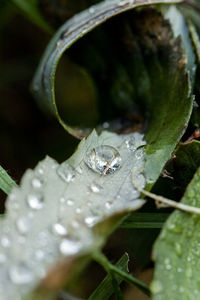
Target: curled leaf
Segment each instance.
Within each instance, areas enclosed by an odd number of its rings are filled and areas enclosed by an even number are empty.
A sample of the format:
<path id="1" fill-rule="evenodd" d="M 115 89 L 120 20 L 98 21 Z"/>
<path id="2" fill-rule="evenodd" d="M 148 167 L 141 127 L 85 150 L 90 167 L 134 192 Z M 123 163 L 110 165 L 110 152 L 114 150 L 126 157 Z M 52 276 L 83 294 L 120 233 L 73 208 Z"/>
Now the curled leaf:
<path id="1" fill-rule="evenodd" d="M 70 133 L 78 137 L 82 137 L 88 134 L 88 130 L 86 129 L 81 131 L 76 128 L 73 128 L 63 122 L 60 116 L 56 105 L 55 92 L 55 88 L 54 84 L 56 71 L 58 63 L 66 49 L 67 49 L 80 38 L 98 26 L 112 17 L 126 11 L 140 6 L 164 3 L 164 4 L 177 3 L 181 2 L 181 0 L 139 0 L 135 1 L 131 0 L 107 0 L 95 5 L 75 16 L 64 24 L 57 32 L 49 44 L 45 52 L 35 75 L 32 86 L 33 91 L 41 106 L 46 107 L 52 111 L 56 116 L 63 127 Z"/>

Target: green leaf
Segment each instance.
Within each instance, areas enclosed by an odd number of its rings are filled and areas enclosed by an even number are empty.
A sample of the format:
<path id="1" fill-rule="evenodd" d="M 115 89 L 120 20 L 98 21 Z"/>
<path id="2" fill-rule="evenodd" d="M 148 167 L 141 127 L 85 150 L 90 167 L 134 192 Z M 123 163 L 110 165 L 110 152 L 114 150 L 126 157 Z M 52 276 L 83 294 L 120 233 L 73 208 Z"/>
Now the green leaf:
<path id="1" fill-rule="evenodd" d="M 53 31 L 51 27 L 46 21 L 39 10 L 38 5 L 38 1 L 36 0 L 12 0 L 12 1 L 22 12 L 25 16 L 26 17 L 28 18 L 35 24 L 40 28 L 49 33 L 53 33 Z"/>
<path id="2" fill-rule="evenodd" d="M 168 299 L 173 300 L 179 300 L 198 299 L 199 291 L 199 284 L 200 250 L 199 246 L 200 240 L 200 216 L 188 214 L 180 211 L 174 211 L 167 221 L 154 247 L 154 254 L 156 263 L 154 279 L 151 288 L 154 295 L 153 300 L 164 300 Z M 198 169 L 193 179 L 189 185 L 181 202 L 198 207 L 200 207 L 200 196 L 199 192 L 200 184 L 200 169 Z"/>
<path id="3" fill-rule="evenodd" d="M 170 214 L 164 213 L 134 213 L 127 217 L 120 226 L 122 228 L 130 229 L 139 228 L 162 228 L 169 215 Z"/>
<path id="4" fill-rule="evenodd" d="M 89 300 L 93 300 L 110 299 L 110 298 L 114 292 L 114 291 L 112 283 L 112 279 L 110 275 L 107 275 L 105 278 L 99 285 L 96 289 L 90 296 L 88 299 Z M 124 254 L 116 264 L 116 267 L 124 271 L 125 272 L 127 272 L 128 264 L 129 259 L 127 254 Z M 117 283 L 120 284 L 123 280 L 121 277 L 117 276 L 116 277 Z"/>
<path id="5" fill-rule="evenodd" d="M 168 4 L 182 2 L 179 0 L 172 1 L 168 0 L 140 0 L 136 2 L 132 1 L 124 1 L 114 0 L 112 1 L 104 1 L 77 15 L 65 23 L 57 32 L 49 44 L 44 54 L 34 78 L 32 87 L 40 105 L 49 109 L 54 113 L 63 127 L 70 133 L 76 136 L 80 137 L 84 135 L 84 132 L 71 127 L 62 120 L 60 116 L 56 105 L 54 81 L 55 81 L 55 76 L 58 63 L 66 49 L 67 49 L 80 38 L 90 31 L 110 18 L 128 10 L 141 6 L 162 3 Z"/>
<path id="6" fill-rule="evenodd" d="M 12 188 L 17 186 L 13 179 L 9 176 L 7 172 L 0 166 L 0 189 L 4 191 L 6 194 L 10 194 L 8 193 L 10 192 Z"/>
<path id="7" fill-rule="evenodd" d="M 150 187 L 154 184 L 168 160 L 169 160 L 176 146 L 184 133 L 190 118 L 193 106 L 193 100 L 191 94 L 191 89 L 189 77 L 189 73 L 187 69 L 187 62 L 185 54 L 182 49 L 181 38 L 174 39 L 170 28 L 166 21 L 159 21 L 158 15 L 156 26 L 151 29 L 146 28 L 146 31 L 141 31 L 139 46 L 143 53 L 147 53 L 143 58 L 144 69 L 138 72 L 138 77 L 143 77 L 143 81 L 147 82 L 139 93 L 140 98 L 144 103 L 150 116 L 149 123 L 145 137 L 147 142 L 146 153 L 146 159 L 145 174 Z M 158 35 L 161 31 L 163 35 L 154 42 L 149 37 L 149 31 L 153 34 Z"/>
<path id="8" fill-rule="evenodd" d="M 0 277 L 6 282 L 8 278 L 7 274 L 10 274 L 8 294 L 14 300 L 18 294 L 25 295 L 35 290 L 45 275 L 46 278 L 44 282 L 47 294 L 52 292 L 51 273 L 56 274 L 59 279 L 56 283 L 55 291 L 63 287 L 65 280 L 68 284 L 73 275 L 83 264 L 81 258 L 87 258 L 93 252 L 102 247 L 108 236 L 124 214 L 130 211 L 135 211 L 145 203 L 132 183 L 131 172 L 134 167 L 136 175 L 137 186 L 145 187 L 145 179 L 142 173 L 144 166 L 144 152 L 141 146 L 145 144 L 142 134 L 136 133 L 125 135 L 119 135 L 104 131 L 99 137 L 94 130 L 88 138 L 81 141 L 77 150 L 70 159 L 60 164 L 48 157 L 39 163 L 34 170 L 28 170 L 22 178 L 20 186 L 13 189 L 6 202 L 6 214 L 0 221 L 0 239 L 10 244 L 9 252 L 5 252 L 4 245 L 0 244 L 0 251 L 5 259 L 4 268 L 0 269 Z M 130 141 L 137 151 L 132 151 L 127 145 Z M 20 242 L 21 235 L 25 236 L 25 244 Z M 17 272 L 19 277 L 11 276 Z M 23 265 L 21 254 L 23 249 Z M 20 276 L 21 272 L 28 276 Z M 7 296 L 6 291 L 4 291 L 5 299 Z M 37 294 L 36 300 L 40 299 Z M 40 271 L 42 269 L 42 279 Z M 20 279 L 21 284 L 17 284 Z M 9 225 L 9 233 L 7 230 Z"/>

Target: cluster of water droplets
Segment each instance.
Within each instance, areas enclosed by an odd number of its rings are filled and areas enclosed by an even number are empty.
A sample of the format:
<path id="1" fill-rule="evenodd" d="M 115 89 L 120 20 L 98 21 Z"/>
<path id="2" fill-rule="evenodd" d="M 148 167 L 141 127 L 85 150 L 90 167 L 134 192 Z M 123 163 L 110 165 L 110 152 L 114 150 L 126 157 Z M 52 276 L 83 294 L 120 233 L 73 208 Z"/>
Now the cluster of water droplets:
<path id="1" fill-rule="evenodd" d="M 1 220 L 0 233 L 0 275 L 1 279 L 0 290 L 0 300 L 22 299 L 23 295 L 37 286 L 41 279 L 45 277 L 50 269 L 56 265 L 58 261 L 77 254 L 87 252 L 97 245 L 101 238 L 98 240 L 91 227 L 117 213 L 126 210 L 134 210 L 140 207 L 144 201 L 139 199 L 139 193 L 132 183 L 132 168 L 138 176 L 137 183 L 143 187 L 145 181 L 143 174 L 144 163 L 143 152 L 144 141 L 143 136 L 138 133 L 121 136 L 107 132 L 103 133 L 100 137 L 94 131 L 87 139 L 82 141 L 77 152 L 67 161 L 59 165 L 56 161 L 48 157 L 37 165 L 36 170 L 28 170 L 23 177 L 19 188 L 14 188 L 6 203 L 6 217 Z"/>

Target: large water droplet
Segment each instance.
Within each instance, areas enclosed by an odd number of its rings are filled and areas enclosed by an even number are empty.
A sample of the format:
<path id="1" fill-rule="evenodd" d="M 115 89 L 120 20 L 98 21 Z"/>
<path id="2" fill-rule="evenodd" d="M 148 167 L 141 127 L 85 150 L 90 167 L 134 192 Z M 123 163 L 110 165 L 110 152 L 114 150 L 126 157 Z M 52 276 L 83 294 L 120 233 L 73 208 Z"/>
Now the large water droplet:
<path id="1" fill-rule="evenodd" d="M 57 173 L 64 181 L 68 183 L 72 181 L 73 181 L 73 180 L 75 176 L 75 174 L 74 169 L 67 163 L 65 162 L 61 164 L 57 169 Z"/>
<path id="2" fill-rule="evenodd" d="M 91 149 L 93 150 L 88 151 L 85 158 L 85 162 L 88 167 L 94 171 L 98 173 L 106 175 L 112 173 L 113 173 L 119 169 L 121 165 L 121 157 L 118 151 L 113 147 L 105 145 L 104 145 Z"/>
<path id="3" fill-rule="evenodd" d="M 68 256 L 69 255 L 73 255 L 77 254 L 80 250 L 81 248 L 81 244 L 80 242 L 75 240 L 69 239 L 65 238 L 67 239 L 63 239 L 60 244 L 60 252 L 64 255 Z"/>
<path id="4" fill-rule="evenodd" d="M 41 195 L 31 194 L 33 195 L 28 195 L 27 200 L 27 202 L 30 207 L 31 208 L 35 210 L 39 210 L 43 208 L 44 203 L 43 198 Z"/>
<path id="5" fill-rule="evenodd" d="M 25 263 L 20 263 L 17 265 L 12 265 L 9 271 L 9 275 L 12 282 L 19 285 L 23 284 L 27 284 L 31 282 L 34 278 L 34 276 L 31 270 Z"/>
<path id="6" fill-rule="evenodd" d="M 55 223 L 57 224 L 54 224 L 52 228 L 53 232 L 57 234 L 58 235 L 63 236 L 67 234 L 67 231 L 66 226 L 65 228 L 62 224 L 58 223 Z"/>

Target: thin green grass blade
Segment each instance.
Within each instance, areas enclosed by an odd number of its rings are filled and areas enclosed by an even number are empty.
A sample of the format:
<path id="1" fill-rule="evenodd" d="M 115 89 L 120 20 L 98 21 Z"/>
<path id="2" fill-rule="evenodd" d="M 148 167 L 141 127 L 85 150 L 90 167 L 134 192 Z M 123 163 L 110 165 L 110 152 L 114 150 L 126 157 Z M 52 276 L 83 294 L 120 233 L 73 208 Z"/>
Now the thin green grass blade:
<path id="1" fill-rule="evenodd" d="M 12 1 L 22 12 L 25 16 L 26 17 L 30 19 L 33 23 L 43 30 L 47 32 L 52 34 L 53 33 L 53 29 L 51 27 L 46 21 L 39 10 L 37 1 L 33 0 L 12 0 Z"/>
<path id="2" fill-rule="evenodd" d="M 131 214 L 128 218 L 127 217 L 124 221 L 120 226 L 122 228 L 130 229 L 149 228 L 162 228 L 169 215 L 170 214 L 164 213 L 133 213 L 135 214 Z"/>
<path id="3" fill-rule="evenodd" d="M 6 193 L 7 194 L 9 194 L 10 190 L 14 187 L 17 186 L 13 179 L 9 176 L 7 172 L 0 166 L 0 189 Z"/>
<path id="4" fill-rule="evenodd" d="M 135 286 L 148 296 L 150 296 L 150 290 L 148 286 L 143 282 L 119 268 L 110 263 L 106 256 L 101 252 L 98 251 L 93 254 L 93 259 L 101 265 L 102 265 L 105 270 L 109 273 L 111 272 L 116 275 L 117 275 L 122 279 L 128 283 L 129 283 Z"/>
<path id="5" fill-rule="evenodd" d="M 96 289 L 91 295 L 88 299 L 89 300 L 98 300 L 105 299 L 103 300 L 110 299 L 110 298 L 114 292 L 114 288 L 112 282 L 111 276 L 109 275 L 108 274 L 105 278 L 99 285 Z M 124 254 L 119 260 L 116 264 L 117 267 L 125 272 L 127 272 L 127 267 L 129 259 L 127 254 Z M 123 280 L 121 277 L 117 276 L 116 277 L 116 282 L 117 282 L 119 286 L 120 284 Z"/>

